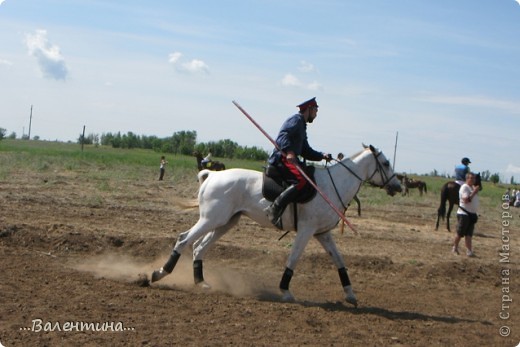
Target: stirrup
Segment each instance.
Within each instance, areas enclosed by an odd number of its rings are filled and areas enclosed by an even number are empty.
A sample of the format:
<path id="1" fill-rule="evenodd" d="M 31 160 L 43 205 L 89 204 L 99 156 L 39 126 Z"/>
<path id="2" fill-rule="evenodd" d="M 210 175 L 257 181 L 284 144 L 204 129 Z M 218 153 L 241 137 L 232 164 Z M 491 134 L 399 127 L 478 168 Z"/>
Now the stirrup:
<path id="1" fill-rule="evenodd" d="M 274 214 L 276 207 L 275 207 L 271 204 L 263 210 L 266 214 L 271 223 L 280 230 L 283 230 L 283 226 L 282 219 L 283 211 L 278 217 Z"/>
<path id="2" fill-rule="evenodd" d="M 276 221 L 272 222 L 274 226 L 276 226 L 279 230 L 283 230 L 282 216 L 280 216 Z"/>

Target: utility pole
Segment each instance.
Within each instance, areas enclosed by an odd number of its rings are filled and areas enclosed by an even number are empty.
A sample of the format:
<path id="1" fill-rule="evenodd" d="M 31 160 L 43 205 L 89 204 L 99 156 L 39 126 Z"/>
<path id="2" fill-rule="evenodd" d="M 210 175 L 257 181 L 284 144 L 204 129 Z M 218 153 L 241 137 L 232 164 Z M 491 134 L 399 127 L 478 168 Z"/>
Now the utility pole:
<path id="1" fill-rule="evenodd" d="M 30 141 L 31 135 L 31 129 L 32 119 L 32 115 L 33 105 L 31 105 L 30 116 L 29 128 L 28 133 L 28 138 Z"/>
<path id="2" fill-rule="evenodd" d="M 398 138 L 398 132 L 396 132 L 396 138 L 395 143 L 394 152 L 393 167 L 392 169 L 395 173 L 395 167 L 396 157 L 396 153 Z"/>
<path id="3" fill-rule="evenodd" d="M 85 124 L 83 127 L 83 132 L 81 138 L 81 150 L 83 153 L 85 138 Z"/>

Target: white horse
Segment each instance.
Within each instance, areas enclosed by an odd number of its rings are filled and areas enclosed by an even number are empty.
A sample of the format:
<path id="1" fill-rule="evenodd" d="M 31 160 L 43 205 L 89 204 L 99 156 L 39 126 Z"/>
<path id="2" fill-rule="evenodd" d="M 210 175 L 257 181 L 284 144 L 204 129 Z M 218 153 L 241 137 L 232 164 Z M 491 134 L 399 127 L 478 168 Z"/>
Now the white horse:
<path id="1" fill-rule="evenodd" d="M 202 181 L 203 174 L 208 176 L 201 185 L 198 196 L 200 218 L 192 228 L 180 234 L 168 260 L 162 268 L 153 272 L 150 283 L 156 282 L 172 272 L 182 252 L 188 247 L 193 245 L 193 260 L 195 283 L 208 287 L 203 278 L 202 261 L 210 247 L 231 228 L 236 225 L 242 215 L 246 215 L 261 225 L 274 227 L 263 210 L 271 203 L 262 196 L 262 172 L 242 169 L 229 169 L 221 172 L 200 171 L 198 179 Z M 282 217 L 284 229 L 297 231 L 280 285 L 283 301 L 295 301 L 289 289 L 289 284 L 298 261 L 311 237 L 315 237 L 331 257 L 337 268 L 347 302 L 357 306 L 357 301 L 343 259 L 336 246 L 331 231 L 338 223 L 339 217 L 319 193 L 310 202 L 298 204 L 297 211 L 298 221 L 295 227 L 293 207 L 288 206 Z M 364 146 L 365 149 L 350 159 L 345 159 L 327 168 L 317 168 L 315 174 L 316 184 L 335 206 L 346 206 L 358 192 L 363 182 L 366 181 L 385 189 L 390 196 L 402 189 L 393 172 L 389 162 L 383 154 L 372 146 Z"/>

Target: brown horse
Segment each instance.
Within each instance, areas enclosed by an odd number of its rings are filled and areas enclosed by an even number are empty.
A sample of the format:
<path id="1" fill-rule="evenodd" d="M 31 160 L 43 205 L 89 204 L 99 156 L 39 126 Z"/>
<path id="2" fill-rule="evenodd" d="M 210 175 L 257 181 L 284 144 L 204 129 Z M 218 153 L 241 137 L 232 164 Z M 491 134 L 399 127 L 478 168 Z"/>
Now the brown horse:
<path id="1" fill-rule="evenodd" d="M 449 219 L 454 205 L 459 205 L 459 191 L 461 186 L 453 181 L 451 181 L 444 184 L 441 189 L 441 201 L 440 206 L 438 209 L 438 217 L 436 222 L 436 226 L 435 230 L 438 230 L 439 222 L 442 217 L 443 221 L 446 215 L 447 227 L 448 231 L 451 231 Z M 475 185 L 479 186 L 480 190 L 482 190 L 482 186 L 480 173 L 475 174 Z M 449 208 L 446 214 L 446 200 L 450 201 L 449 202 Z"/>
<path id="2" fill-rule="evenodd" d="M 427 186 L 425 182 L 423 181 L 409 178 L 405 175 L 403 175 L 401 180 L 403 187 L 404 185 L 403 195 L 409 195 L 409 189 L 412 188 L 418 188 L 419 192 L 422 197 L 423 193 L 427 193 Z"/>
<path id="3" fill-rule="evenodd" d="M 207 162 L 203 163 L 203 158 L 200 152 L 196 151 L 192 154 L 196 157 L 198 170 L 200 171 L 204 169 L 206 169 L 214 171 L 221 171 L 226 169 L 224 164 L 218 161 L 215 161 L 211 160 Z"/>

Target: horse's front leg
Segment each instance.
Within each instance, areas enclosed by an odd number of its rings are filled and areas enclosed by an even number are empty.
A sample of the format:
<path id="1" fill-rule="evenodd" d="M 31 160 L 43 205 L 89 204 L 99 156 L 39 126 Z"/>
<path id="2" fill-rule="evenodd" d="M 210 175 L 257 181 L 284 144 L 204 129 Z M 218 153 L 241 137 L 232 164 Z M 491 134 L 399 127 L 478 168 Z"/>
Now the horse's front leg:
<path id="1" fill-rule="evenodd" d="M 448 232 L 451 232 L 450 225 L 450 216 L 453 209 L 454 205 L 450 202 L 446 218 L 447 220 L 447 226 Z"/>
<path id="2" fill-rule="evenodd" d="M 339 252 L 336 245 L 331 233 L 329 231 L 315 236 L 320 243 L 328 254 L 331 255 L 332 259 L 338 270 L 339 275 L 343 289 L 346 295 L 346 301 L 351 304 L 357 307 L 358 303 L 351 284 L 343 258 Z"/>
<path id="3" fill-rule="evenodd" d="M 282 301 L 294 301 L 295 299 L 289 289 L 289 285 L 293 275 L 294 269 L 302 254 L 305 248 L 313 233 L 313 230 L 308 230 L 301 228 L 297 233 L 291 248 L 291 252 L 288 259 L 286 264 L 286 268 L 283 274 L 279 287 L 282 293 Z"/>

